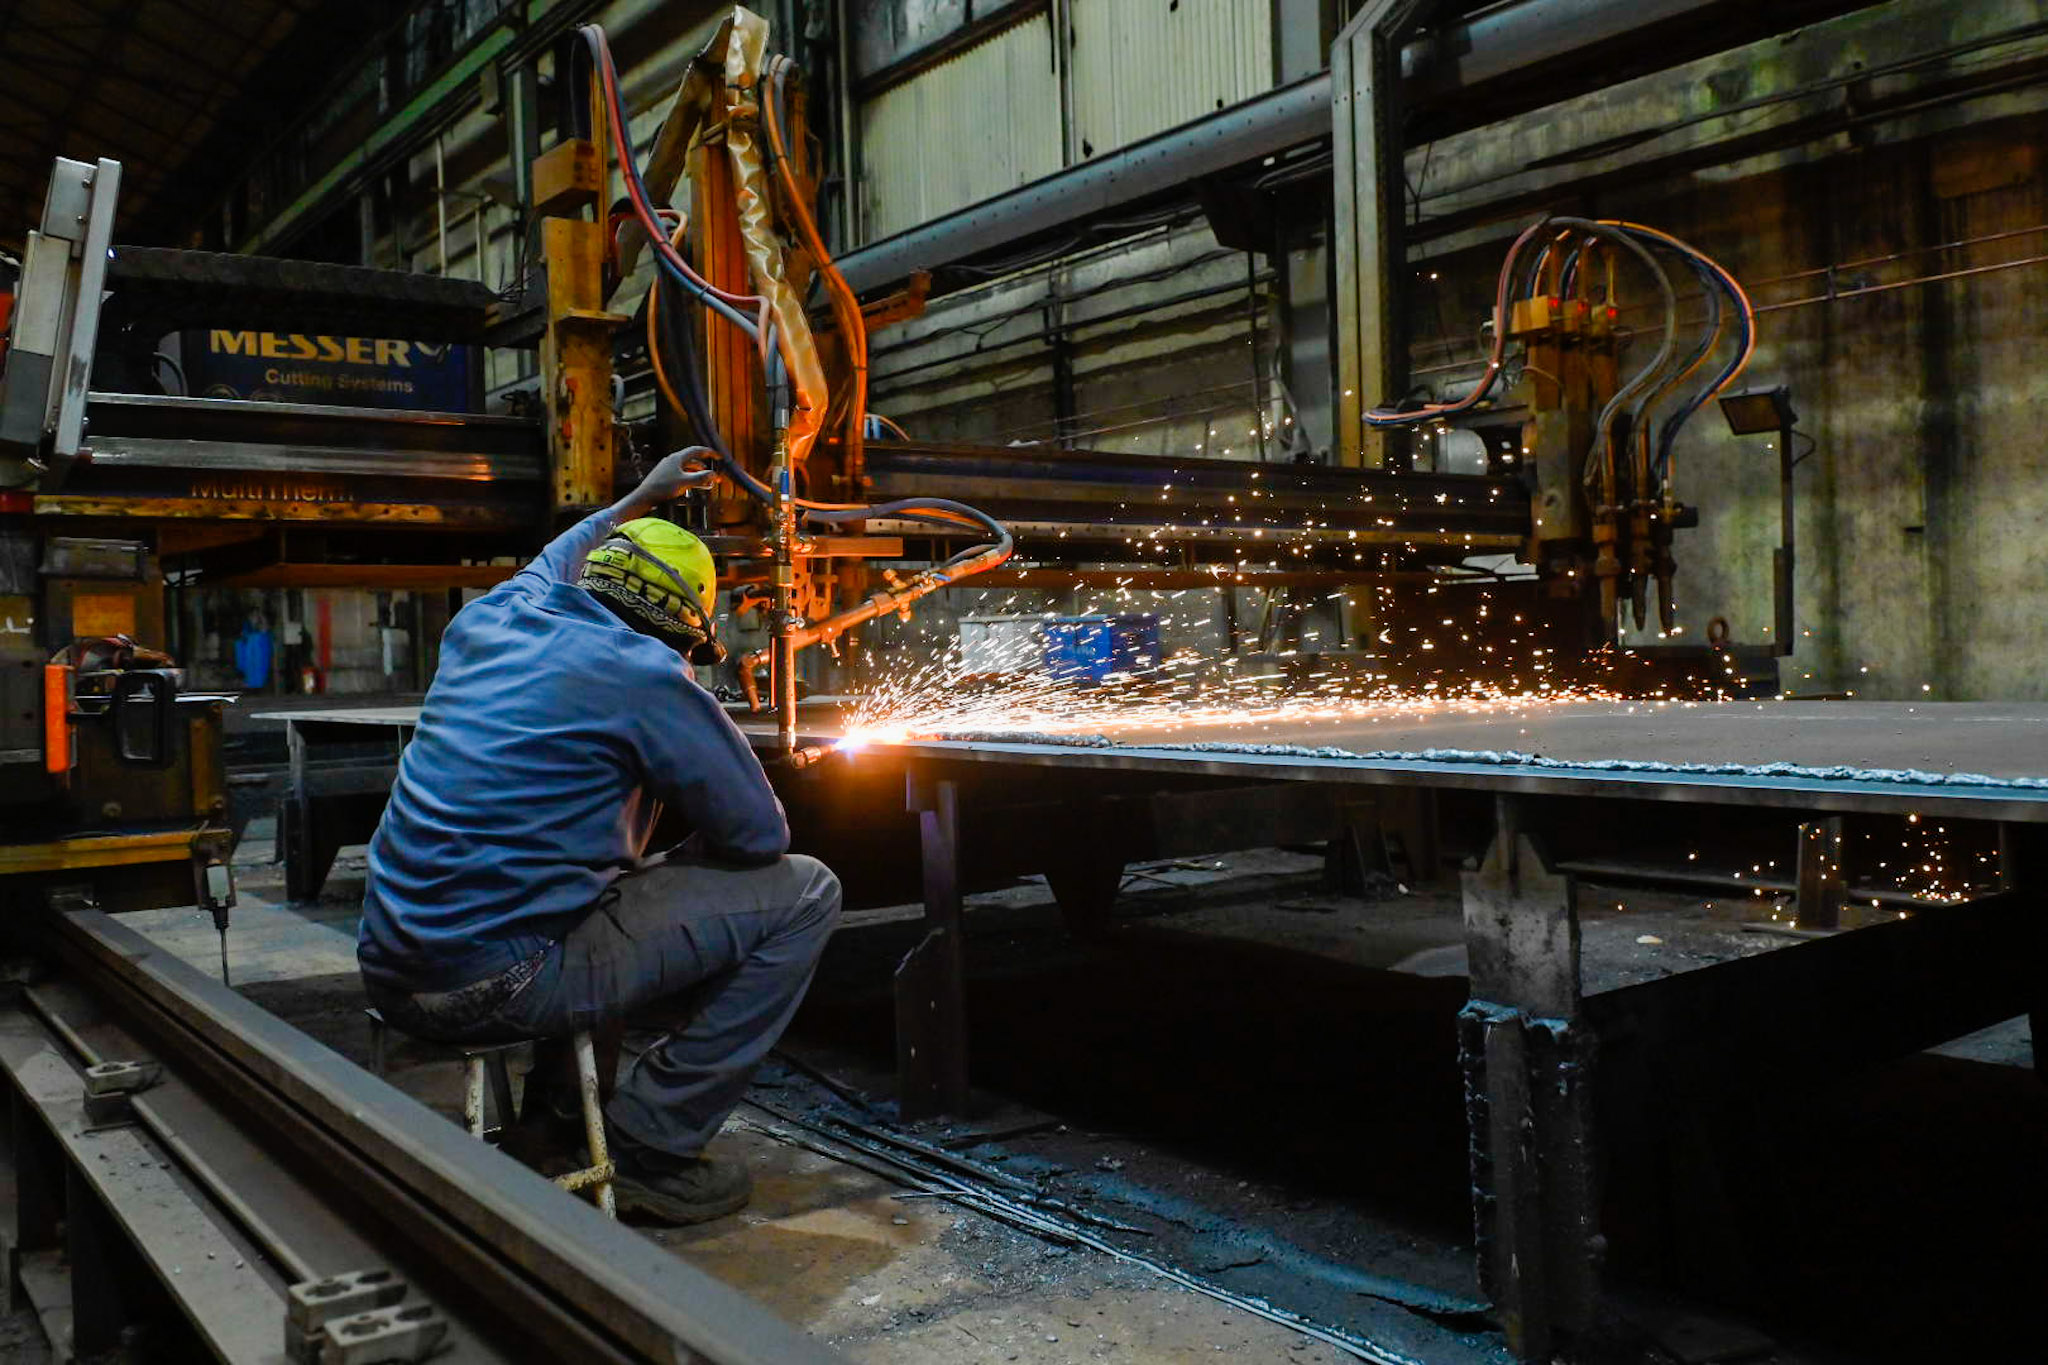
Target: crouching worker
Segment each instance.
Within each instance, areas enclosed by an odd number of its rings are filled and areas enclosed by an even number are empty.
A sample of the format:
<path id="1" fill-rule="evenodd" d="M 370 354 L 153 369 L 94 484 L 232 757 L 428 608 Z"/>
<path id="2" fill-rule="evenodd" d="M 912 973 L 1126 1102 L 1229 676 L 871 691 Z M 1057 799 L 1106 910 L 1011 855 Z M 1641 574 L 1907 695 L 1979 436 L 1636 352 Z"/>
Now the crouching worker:
<path id="1" fill-rule="evenodd" d="M 689 667 L 723 657 L 712 633 L 713 559 L 694 535 L 643 514 L 710 476 L 688 468 L 688 450 L 668 456 L 631 495 L 566 531 L 514 577 L 458 612 L 442 639 L 439 667 L 370 850 L 358 959 L 368 994 L 394 1028 L 441 1042 L 480 1042 L 566 1036 L 575 1030 L 660 1015 L 667 1032 L 632 1059 L 605 1111 L 620 1206 L 672 1223 L 698 1222 L 740 1209 L 752 1190 L 744 1165 L 707 1147 L 800 1002 L 841 907 L 838 880 L 817 860 L 787 855 L 787 820 L 751 747 Z M 662 859 L 644 858 L 652 826 L 664 805 L 680 811 L 694 833 Z M 551 1097 L 537 1064 L 525 1112 L 577 1112 L 571 1086 Z"/>

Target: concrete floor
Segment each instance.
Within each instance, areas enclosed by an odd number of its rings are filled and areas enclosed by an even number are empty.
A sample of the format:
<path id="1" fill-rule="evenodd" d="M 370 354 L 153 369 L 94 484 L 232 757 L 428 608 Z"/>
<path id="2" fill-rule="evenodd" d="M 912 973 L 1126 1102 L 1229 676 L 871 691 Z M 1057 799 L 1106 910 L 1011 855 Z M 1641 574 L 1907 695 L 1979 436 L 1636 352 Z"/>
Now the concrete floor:
<path id="1" fill-rule="evenodd" d="M 1060 1196 L 1149 1230 L 1132 1245 L 1220 1284 L 1445 1365 L 1503 1359 L 1495 1334 L 1397 1308 L 1345 1286 L 1340 1267 L 1361 1267 L 1432 1294 L 1475 1297 L 1463 1196 L 1462 1110 L 1445 1021 L 1463 999 L 1459 917 L 1452 897 L 1409 895 L 1374 904 L 1322 894 L 1301 856 L 1268 851 L 1156 867 L 1128 881 L 1125 924 L 1108 950 L 1069 944 L 1037 883 L 973 898 L 975 1075 L 1029 1120 L 971 1153 L 1041 1179 Z M 787 1128 L 752 1103 L 737 1112 L 723 1139 L 754 1165 L 758 1197 L 742 1214 L 704 1227 L 647 1234 L 860 1360 L 877 1362 L 1336 1361 L 1349 1354 L 1090 1250 L 1061 1247 L 933 1198 L 904 1198 L 901 1184 L 778 1138 Z M 238 868 L 243 898 L 231 944 L 236 987 L 358 1060 L 368 1052 L 352 955 L 362 852 L 345 851 L 322 905 L 287 910 L 261 827 L 245 841 Z M 1603 889 L 1582 898 L 1589 990 L 1782 947 L 1766 905 Z M 786 1047 L 866 1094 L 887 1094 L 887 973 L 914 931 L 914 907 L 850 913 Z M 1868 1358 L 1812 1343 L 1780 1348 L 1718 1315 L 1644 1305 L 1639 1318 L 1671 1346 L 1644 1359 L 1684 1359 L 1688 1336 L 1748 1341 L 1748 1358 L 1788 1362 Z M 156 911 L 128 921 L 202 967 L 215 969 L 218 949 L 209 919 L 195 911 Z M 1943 1050 L 2005 1072 L 2032 1063 L 2031 1039 L 2018 1021 Z M 398 1047 L 392 1079 L 452 1117 L 459 1108 L 454 1067 L 421 1065 Z M 764 1073 L 755 1097 L 787 1112 L 822 1095 L 780 1066 Z M 1275 971 L 1291 984 L 1290 1023 L 1269 1019 Z M 1240 1084 L 1245 1040 L 1274 1076 Z M 1152 971 L 1153 990 L 1132 990 L 1132 970 Z M 1317 1052 L 1338 1039 L 1341 1062 Z"/>
<path id="2" fill-rule="evenodd" d="M 762 1112 L 743 1106 L 720 1140 L 751 1163 L 757 1184 L 754 1203 L 734 1217 L 691 1230 L 646 1229 L 650 1237 L 862 1361 L 939 1365 L 982 1361 L 1050 1365 L 1106 1360 L 1165 1364 L 1210 1359 L 1333 1362 L 1351 1357 L 1295 1332 L 1103 1257 L 1052 1246 L 981 1215 L 928 1200 L 899 1200 L 900 1184 L 769 1136 Z M 345 851 L 320 907 L 284 908 L 280 870 L 268 863 L 268 830 L 253 826 L 236 861 L 240 900 L 229 948 L 234 985 L 359 1062 L 369 1054 L 353 972 L 354 901 L 360 896 L 361 849 Z M 218 971 L 218 941 L 207 914 L 166 909 L 128 917 L 127 923 L 204 969 Z M 459 1083 L 452 1066 L 418 1066 L 401 1043 L 393 1051 L 391 1080 L 455 1120 L 460 1111 Z M 903 922 L 903 914 L 869 912 L 854 924 Z"/>

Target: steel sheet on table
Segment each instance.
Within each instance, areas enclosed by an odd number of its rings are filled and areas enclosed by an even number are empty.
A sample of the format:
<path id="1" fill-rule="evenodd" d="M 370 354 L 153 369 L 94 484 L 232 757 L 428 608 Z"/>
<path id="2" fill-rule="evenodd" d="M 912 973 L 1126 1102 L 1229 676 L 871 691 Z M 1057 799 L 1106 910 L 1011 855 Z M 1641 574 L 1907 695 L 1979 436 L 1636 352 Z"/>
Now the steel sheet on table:
<path id="1" fill-rule="evenodd" d="M 1400 712 L 1343 720 L 1178 728 L 1168 732 L 1094 727 L 1110 744 L 1090 747 L 1083 736 L 982 735 L 910 741 L 888 747 L 905 755 L 954 761 L 1452 788 L 1570 796 L 1610 796 L 1815 809 L 1938 813 L 1993 820 L 2048 821 L 2048 705 L 2025 703 L 1882 703 L 1850 701 L 1699 704 L 1561 703 L 1492 713 Z"/>
<path id="2" fill-rule="evenodd" d="M 1097 724 L 1084 735 L 983 734 L 910 740 L 877 747 L 908 757 L 948 761 L 1447 788 L 1573 796 L 1609 796 L 1852 811 L 1942 814 L 1981 819 L 2048 822 L 2048 703 L 1768 702 L 1695 704 L 1630 702 L 1545 703 L 1518 710 L 1416 712 L 1390 706 L 1380 714 L 1336 720 L 1183 727 L 1164 732 Z M 263 718 L 404 726 L 417 721 L 418 707 L 275 713 Z M 806 743 L 831 743 L 844 724 L 821 708 L 800 720 Z M 773 748 L 773 725 L 742 716 L 741 727 L 758 748 Z M 1988 781 L 1957 782 L 1970 774 Z"/>

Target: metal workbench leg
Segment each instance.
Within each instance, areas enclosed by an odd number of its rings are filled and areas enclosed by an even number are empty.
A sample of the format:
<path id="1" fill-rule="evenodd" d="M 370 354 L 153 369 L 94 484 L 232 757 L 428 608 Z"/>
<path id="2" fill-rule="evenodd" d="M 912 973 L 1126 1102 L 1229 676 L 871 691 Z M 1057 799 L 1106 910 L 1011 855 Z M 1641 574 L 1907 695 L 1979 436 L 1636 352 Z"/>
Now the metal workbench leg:
<path id="1" fill-rule="evenodd" d="M 1846 897 L 1846 879 L 1844 867 L 1844 820 L 1838 815 L 1800 824 L 1798 834 L 1796 923 L 1799 928 L 1830 930 L 1839 928 Z"/>
<path id="2" fill-rule="evenodd" d="M 1498 831 L 1481 868 L 1463 877 L 1465 927 L 1471 963 L 1471 1000 L 1460 1017 L 1461 1056 L 1465 1071 L 1480 1278 L 1499 1311 L 1511 1351 L 1522 1361 L 1550 1361 L 1561 1335 L 1590 1329 L 1597 1311 L 1601 1252 L 1589 1085 L 1595 1039 L 1580 1014 L 1579 933 L 1571 881 L 1547 871 L 1530 840 L 1516 828 L 1514 803 L 1506 797 L 1498 805 Z"/>
<path id="3" fill-rule="evenodd" d="M 465 1058 L 465 1078 L 463 1108 L 464 1126 L 471 1135 L 480 1140 L 484 1138 L 487 1124 L 486 1107 L 486 1057 L 481 1054 L 471 1054 Z"/>
<path id="4" fill-rule="evenodd" d="M 496 1122 L 501 1134 L 511 1131 L 516 1119 L 506 1051 L 501 1049 L 486 1055 L 486 1074 L 489 1085 L 491 1103 L 496 1112 Z"/>
<path id="5" fill-rule="evenodd" d="M 1998 826 L 1998 875 L 2000 891 L 2033 891 L 2037 896 L 2048 883 L 2048 826 L 2002 822 Z M 2033 998 L 2028 1012 L 2036 1078 L 2048 1085 L 2048 960 L 2033 964 Z"/>
<path id="6" fill-rule="evenodd" d="M 967 1099 L 967 1046 L 964 1001 L 964 954 L 957 784 L 913 770 L 908 779 L 908 805 L 920 817 L 926 936 L 901 962 L 894 977 L 899 1103 L 905 1119 L 964 1111 Z"/>
<path id="7" fill-rule="evenodd" d="M 602 1111 L 604 1087 L 601 1083 L 597 1053 L 591 1030 L 579 1030 L 573 1037 L 581 1112 L 586 1132 L 586 1142 L 598 1207 L 608 1217 L 616 1219 L 617 1209 L 613 1175 L 613 1160 L 609 1152 Z"/>
<path id="8" fill-rule="evenodd" d="M 280 811 L 280 825 L 283 830 L 287 899 L 295 903 L 316 901 L 341 845 L 323 825 L 321 805 L 309 789 L 308 742 L 299 722 L 288 720 L 289 787 Z"/>

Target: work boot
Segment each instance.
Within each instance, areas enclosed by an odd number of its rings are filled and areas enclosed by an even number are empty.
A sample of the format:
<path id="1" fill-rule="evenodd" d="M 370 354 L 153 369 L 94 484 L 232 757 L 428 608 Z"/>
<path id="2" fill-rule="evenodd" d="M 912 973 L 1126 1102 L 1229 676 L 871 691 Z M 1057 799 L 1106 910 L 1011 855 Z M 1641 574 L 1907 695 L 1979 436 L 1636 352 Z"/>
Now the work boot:
<path id="1" fill-rule="evenodd" d="M 613 1188 L 620 1213 L 640 1213 L 653 1220 L 675 1226 L 705 1222 L 734 1213 L 745 1206 L 752 1195 L 752 1177 L 740 1158 L 727 1154 L 707 1152 L 694 1157 L 682 1157 L 651 1148 L 610 1129 L 607 1140 L 617 1170 Z"/>

